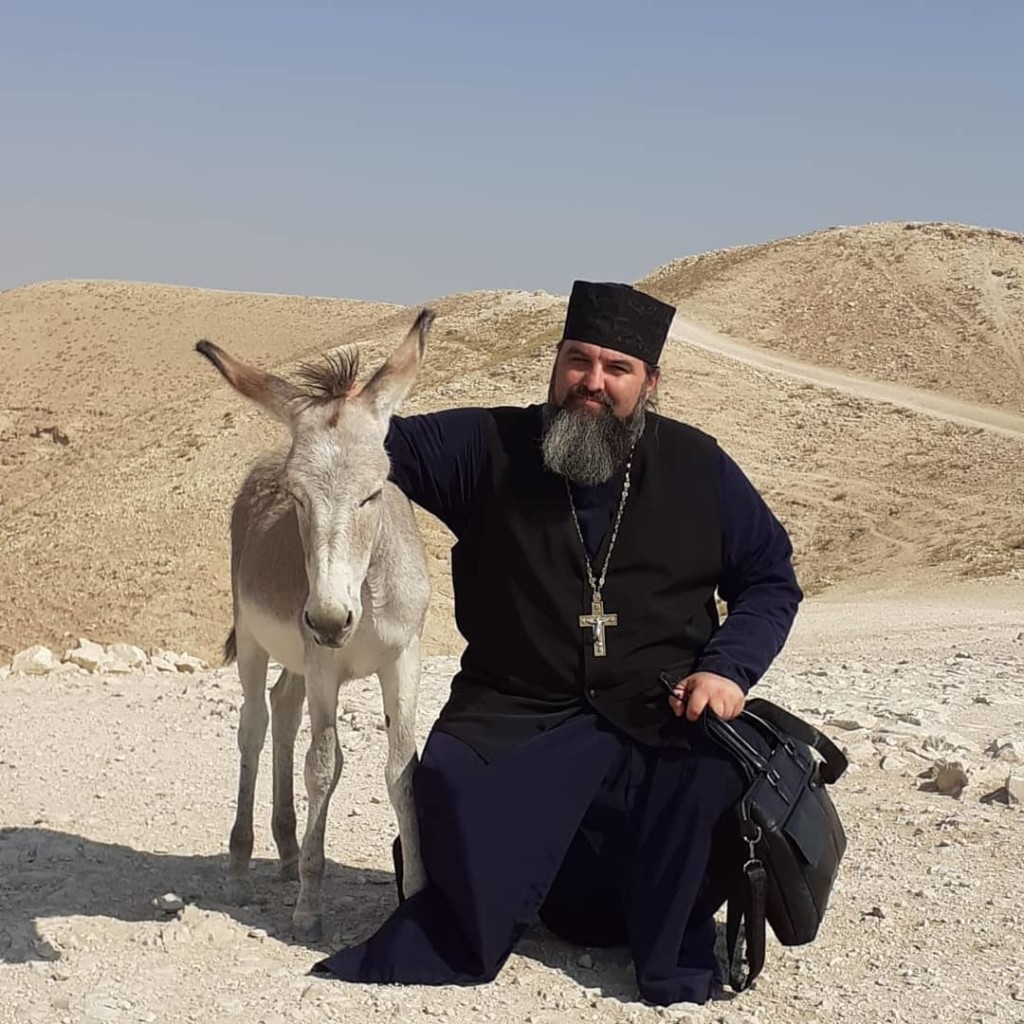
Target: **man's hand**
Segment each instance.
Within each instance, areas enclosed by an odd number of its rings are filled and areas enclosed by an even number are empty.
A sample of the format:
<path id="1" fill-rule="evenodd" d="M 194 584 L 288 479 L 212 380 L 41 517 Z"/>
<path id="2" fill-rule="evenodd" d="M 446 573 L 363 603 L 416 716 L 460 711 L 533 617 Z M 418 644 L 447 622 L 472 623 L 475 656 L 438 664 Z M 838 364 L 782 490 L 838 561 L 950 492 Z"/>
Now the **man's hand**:
<path id="1" fill-rule="evenodd" d="M 710 672 L 697 672 L 683 679 L 676 685 L 674 694 L 668 697 L 670 704 L 677 718 L 685 713 L 688 720 L 696 721 L 707 705 L 723 719 L 729 720 L 739 715 L 745 704 L 746 696 L 741 688 L 733 681 Z"/>

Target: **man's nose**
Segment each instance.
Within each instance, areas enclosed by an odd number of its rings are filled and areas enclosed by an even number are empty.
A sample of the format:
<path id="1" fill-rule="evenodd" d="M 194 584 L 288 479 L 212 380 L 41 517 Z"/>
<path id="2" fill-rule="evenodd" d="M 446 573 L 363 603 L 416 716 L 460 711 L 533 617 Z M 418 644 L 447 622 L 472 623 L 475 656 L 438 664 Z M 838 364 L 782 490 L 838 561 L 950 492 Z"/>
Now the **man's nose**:
<path id="1" fill-rule="evenodd" d="M 588 369 L 583 379 L 584 387 L 591 392 L 599 392 L 603 390 L 603 373 L 600 367 L 595 366 Z"/>

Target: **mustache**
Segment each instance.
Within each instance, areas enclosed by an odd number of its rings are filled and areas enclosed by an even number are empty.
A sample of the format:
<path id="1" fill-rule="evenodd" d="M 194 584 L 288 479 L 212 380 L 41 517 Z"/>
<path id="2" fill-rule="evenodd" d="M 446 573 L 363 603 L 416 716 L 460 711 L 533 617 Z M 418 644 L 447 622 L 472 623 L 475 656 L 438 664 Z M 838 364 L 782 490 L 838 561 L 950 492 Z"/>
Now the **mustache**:
<path id="1" fill-rule="evenodd" d="M 612 402 L 608 395 L 602 391 L 591 391 L 582 384 L 578 384 L 571 389 L 568 397 L 575 397 L 583 399 L 588 399 L 599 402 L 607 407 L 612 407 Z"/>

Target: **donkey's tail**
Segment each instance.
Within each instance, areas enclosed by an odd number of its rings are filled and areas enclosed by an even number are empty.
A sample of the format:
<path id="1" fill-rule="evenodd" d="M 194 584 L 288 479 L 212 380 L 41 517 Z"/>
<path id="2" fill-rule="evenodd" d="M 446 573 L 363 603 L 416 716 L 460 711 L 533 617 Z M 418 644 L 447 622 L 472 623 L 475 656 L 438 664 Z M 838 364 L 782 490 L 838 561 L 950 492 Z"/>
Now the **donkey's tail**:
<path id="1" fill-rule="evenodd" d="M 234 661 L 237 655 L 237 641 L 235 628 L 232 628 L 227 637 L 223 646 L 223 655 L 225 664 L 229 664 Z"/>

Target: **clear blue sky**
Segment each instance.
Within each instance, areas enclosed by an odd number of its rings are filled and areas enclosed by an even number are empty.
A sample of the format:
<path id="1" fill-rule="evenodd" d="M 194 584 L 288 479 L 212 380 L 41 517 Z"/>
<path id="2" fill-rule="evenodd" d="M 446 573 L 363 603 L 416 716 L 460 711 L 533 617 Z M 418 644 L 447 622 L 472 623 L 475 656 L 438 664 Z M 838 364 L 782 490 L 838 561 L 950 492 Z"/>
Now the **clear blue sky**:
<path id="1" fill-rule="evenodd" d="M 401 2 L 49 2 L 6 3 L 0 27 L 0 289 L 61 276 L 118 278 L 232 289 L 415 302 L 475 288 L 526 288 L 566 294 L 574 277 L 632 279 L 677 256 L 843 224 L 892 219 L 953 220 L 1024 231 L 1024 1 L 692 2 L 538 0 Z"/>

